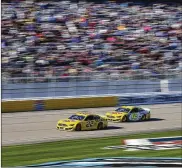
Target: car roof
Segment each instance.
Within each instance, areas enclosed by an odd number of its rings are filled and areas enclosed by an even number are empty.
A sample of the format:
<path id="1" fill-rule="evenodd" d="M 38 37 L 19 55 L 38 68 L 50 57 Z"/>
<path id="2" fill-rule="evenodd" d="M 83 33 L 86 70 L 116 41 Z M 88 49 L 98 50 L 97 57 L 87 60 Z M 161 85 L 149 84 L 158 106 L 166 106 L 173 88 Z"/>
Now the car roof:
<path id="1" fill-rule="evenodd" d="M 143 108 L 139 106 L 121 106 L 119 107 L 125 108 L 129 108 L 130 110 L 134 108 Z"/>
<path id="2" fill-rule="evenodd" d="M 119 106 L 122 108 L 127 108 L 132 109 L 137 106 Z"/>
<path id="3" fill-rule="evenodd" d="M 86 116 L 91 115 L 96 115 L 92 113 L 87 111 L 79 111 L 75 113 L 78 115 Z"/>

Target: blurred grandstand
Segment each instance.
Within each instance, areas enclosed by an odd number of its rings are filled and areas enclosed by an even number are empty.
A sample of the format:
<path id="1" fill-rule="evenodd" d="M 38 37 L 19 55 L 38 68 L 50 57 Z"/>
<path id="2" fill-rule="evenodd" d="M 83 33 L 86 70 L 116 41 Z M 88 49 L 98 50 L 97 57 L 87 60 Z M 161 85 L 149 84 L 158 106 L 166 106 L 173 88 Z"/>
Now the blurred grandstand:
<path id="1" fill-rule="evenodd" d="M 60 80 L 59 79 L 77 76 L 79 80 L 88 78 L 123 79 L 146 79 L 155 78 L 160 79 L 180 77 L 182 70 L 182 5 L 175 3 L 151 3 L 151 4 L 128 2 L 123 3 L 111 1 L 113 2 L 104 1 L 104 3 L 91 1 L 54 1 L 42 0 L 36 1 L 30 0 L 26 1 L 18 0 L 2 1 L 2 17 L 1 21 L 2 25 L 2 34 L 1 38 L 2 44 L 1 48 L 2 58 L 2 79 L 8 81 L 31 82 L 48 81 L 52 79 Z"/>

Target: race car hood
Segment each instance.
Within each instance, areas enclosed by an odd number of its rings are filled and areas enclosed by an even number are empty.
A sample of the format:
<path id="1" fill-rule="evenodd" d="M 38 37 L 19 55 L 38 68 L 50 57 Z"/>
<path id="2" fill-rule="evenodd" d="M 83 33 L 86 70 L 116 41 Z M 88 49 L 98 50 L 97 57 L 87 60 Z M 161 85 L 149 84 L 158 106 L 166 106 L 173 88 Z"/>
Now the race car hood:
<path id="1" fill-rule="evenodd" d="M 113 116 L 122 116 L 127 114 L 127 112 L 122 112 L 110 111 L 112 112 L 107 112 L 106 115 Z"/>
<path id="2" fill-rule="evenodd" d="M 100 115 L 101 118 L 105 120 L 106 119 L 108 118 L 104 115 Z"/>
<path id="3" fill-rule="evenodd" d="M 64 119 L 66 120 L 60 120 L 59 119 L 58 124 L 66 124 L 67 125 L 76 124 L 80 121 L 78 120 Z"/>

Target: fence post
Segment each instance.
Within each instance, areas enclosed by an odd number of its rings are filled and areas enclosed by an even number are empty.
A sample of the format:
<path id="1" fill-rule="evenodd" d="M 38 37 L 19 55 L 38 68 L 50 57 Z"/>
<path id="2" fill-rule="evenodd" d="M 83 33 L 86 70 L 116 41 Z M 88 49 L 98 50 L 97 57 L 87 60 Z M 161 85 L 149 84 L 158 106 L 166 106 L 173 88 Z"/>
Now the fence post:
<path id="1" fill-rule="evenodd" d="M 161 92 L 169 92 L 168 80 L 161 80 L 160 82 Z"/>

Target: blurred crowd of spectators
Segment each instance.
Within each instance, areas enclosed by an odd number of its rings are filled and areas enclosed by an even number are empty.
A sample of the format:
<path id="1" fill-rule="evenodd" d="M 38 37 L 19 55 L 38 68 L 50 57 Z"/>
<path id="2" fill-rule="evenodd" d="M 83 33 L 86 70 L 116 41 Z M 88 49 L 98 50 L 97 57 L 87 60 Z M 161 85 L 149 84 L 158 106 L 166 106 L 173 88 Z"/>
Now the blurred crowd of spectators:
<path id="1" fill-rule="evenodd" d="M 67 1 L 46 1 L 36 2 L 31 0 L 25 1 L 16 1 L 9 3 L 2 2 L 2 34 L 1 39 L 2 43 L 2 75 L 9 77 L 30 77 L 75 76 L 88 75 L 94 72 L 100 74 L 104 72 L 118 74 L 125 76 L 137 73 L 153 75 L 168 73 L 171 71 L 178 72 L 182 70 L 182 5 L 176 4 L 171 5 L 165 4 L 152 4 L 150 5 L 130 3 L 120 3 L 110 2 L 106 3 L 80 2 L 75 3 Z"/>

